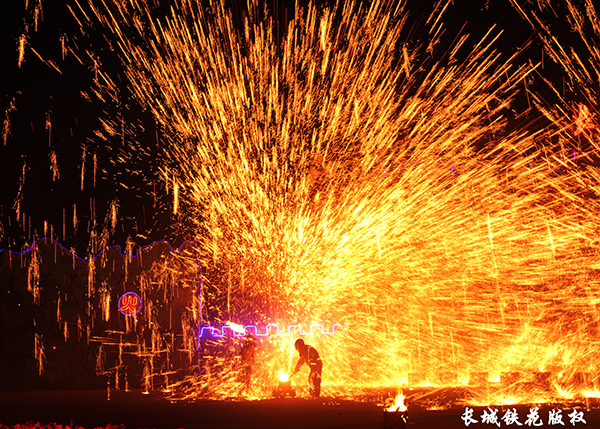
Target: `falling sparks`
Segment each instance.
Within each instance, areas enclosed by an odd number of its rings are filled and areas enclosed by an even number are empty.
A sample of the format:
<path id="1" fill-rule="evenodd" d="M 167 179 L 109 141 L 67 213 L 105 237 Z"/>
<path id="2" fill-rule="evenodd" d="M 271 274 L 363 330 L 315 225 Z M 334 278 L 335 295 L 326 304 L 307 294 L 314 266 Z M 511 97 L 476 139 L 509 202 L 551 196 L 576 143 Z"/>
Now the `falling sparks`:
<path id="1" fill-rule="evenodd" d="M 78 341 L 81 341 L 83 329 L 83 325 L 80 317 L 78 315 L 77 323 L 77 327 Z"/>
<path id="2" fill-rule="evenodd" d="M 98 154 L 94 153 L 93 158 L 93 186 L 95 189 L 96 185 L 97 170 L 98 166 L 97 155 Z M 82 160 L 82 166 L 83 164 L 84 160 L 83 162 Z"/>
<path id="3" fill-rule="evenodd" d="M 5 112 L 5 116 L 3 124 L 2 133 L 2 137 L 4 146 L 6 146 L 8 138 L 11 133 L 11 127 L 10 114 L 16 110 L 16 102 L 14 96 Z"/>
<path id="4" fill-rule="evenodd" d="M 50 168 L 52 172 L 52 180 L 55 181 L 60 178 L 58 166 L 57 156 L 55 151 L 51 151 L 49 155 L 51 163 L 51 167 Z"/>
<path id="5" fill-rule="evenodd" d="M 60 325 L 61 319 L 61 297 L 59 296 L 57 300 L 57 323 L 59 323 Z"/>
<path id="6" fill-rule="evenodd" d="M 47 112 L 46 114 L 45 127 L 48 131 L 48 145 L 50 148 L 51 144 L 52 126 L 51 112 Z"/>
<path id="7" fill-rule="evenodd" d="M 66 42 L 66 37 L 64 34 L 60 36 L 61 50 L 62 60 L 64 61 L 67 54 L 67 50 L 65 42 Z"/>
<path id="8" fill-rule="evenodd" d="M 33 256 L 28 268 L 27 285 L 27 289 L 33 296 L 33 303 L 39 306 L 40 302 L 40 287 L 39 283 L 40 279 L 40 264 L 41 262 L 39 258 L 38 253 L 34 250 Z"/>
<path id="9" fill-rule="evenodd" d="M 19 69 L 24 61 L 25 54 L 25 50 L 27 45 L 27 37 L 26 33 L 24 33 L 20 36 L 17 47 L 18 57 L 18 58 L 17 62 Z"/>
<path id="10" fill-rule="evenodd" d="M 35 3 L 33 15 L 34 21 L 34 31 L 37 32 L 38 30 L 38 21 L 43 20 L 43 12 L 41 0 L 39 0 L 39 1 Z"/>
<path id="11" fill-rule="evenodd" d="M 107 322 L 110 320 L 110 314 L 111 306 L 110 308 L 111 301 L 111 297 L 110 290 L 109 286 L 107 282 L 102 282 L 100 302 L 100 309 L 102 313 L 102 319 Z"/>
<path id="12" fill-rule="evenodd" d="M 21 202 L 23 197 L 22 190 L 23 182 L 21 181 L 17 195 L 13 204 L 13 209 L 16 215 L 16 219 L 18 222 L 21 218 L 22 213 L 21 210 Z"/>
<path id="13" fill-rule="evenodd" d="M 176 182 L 174 182 L 173 187 L 173 213 L 176 214 L 178 213 L 179 205 L 179 184 Z"/>
<path id="14" fill-rule="evenodd" d="M 82 146 L 82 153 L 80 171 L 80 181 L 81 187 L 80 185 L 80 189 L 82 192 L 84 188 L 85 170 L 85 163 L 86 159 L 87 149 L 85 146 Z"/>
<path id="15" fill-rule="evenodd" d="M 579 107 L 579 111 L 577 119 L 575 121 L 575 128 L 574 135 L 577 136 L 583 133 L 587 130 L 595 129 L 595 125 L 590 112 L 587 106 L 580 104 Z"/>
<path id="16" fill-rule="evenodd" d="M 525 132 L 506 134 L 502 115 L 534 69 L 499 62 L 494 29 L 474 45 L 466 59 L 458 60 L 457 53 L 470 39 L 462 36 L 448 53 L 454 66 L 430 63 L 425 71 L 415 71 L 416 48 L 399 40 L 407 16 L 402 8 L 378 0 L 359 10 L 348 4 L 320 10 L 313 4 L 297 10 L 279 47 L 272 18 L 258 19 L 259 3 L 250 1 L 243 31 L 236 31 L 231 12 L 215 1 L 206 10 L 193 2 L 181 1 L 160 23 L 152 17 L 152 6 L 141 0 L 129 0 L 125 9 L 115 3 L 92 11 L 118 41 L 130 84 L 139 102 L 153 114 L 168 143 L 168 164 L 161 168 L 168 192 L 173 191 L 173 213 L 195 226 L 191 233 L 203 251 L 202 264 L 228 267 L 226 277 L 206 290 L 204 317 L 262 320 L 343 322 L 349 327 L 346 340 L 329 356 L 324 379 L 367 385 L 391 383 L 411 373 L 430 373 L 429 368 L 442 368 L 466 378 L 469 372 L 502 371 L 515 366 L 524 370 L 559 364 L 586 329 L 583 322 L 572 336 L 559 338 L 552 322 L 568 291 L 588 272 L 585 264 L 578 263 L 576 272 L 564 256 L 581 247 L 595 227 L 579 215 L 588 211 L 581 196 L 572 190 L 569 176 L 579 174 L 554 145 L 534 150 L 536 138 Z M 433 34 L 428 47 L 434 55 L 442 27 L 443 6 L 430 20 Z M 357 349 L 371 370 L 356 380 L 350 358 Z M 592 308 L 582 299 L 570 304 L 591 316 Z M 399 68 L 390 54 L 402 45 Z M 545 294 L 530 292 L 542 286 L 553 291 Z M 127 19 L 133 9 L 141 24 Z M 554 173 L 559 167 L 566 171 L 562 179 Z M 554 273 L 573 272 L 570 280 Z M 560 195 L 569 195 L 569 209 Z M 218 294 L 224 301 L 211 301 Z"/>
<path id="17" fill-rule="evenodd" d="M 105 353 L 104 346 L 100 345 L 98 349 L 98 351 L 96 355 L 96 372 L 100 372 L 104 371 L 105 361 Z"/>
<path id="18" fill-rule="evenodd" d="M 63 337 L 65 342 L 67 342 L 69 337 L 69 329 L 68 324 L 69 323 L 65 322 L 63 324 Z"/>
<path id="19" fill-rule="evenodd" d="M 34 357 L 37 362 L 38 366 L 38 374 L 42 376 L 44 369 L 44 364 L 46 360 L 45 353 L 45 349 L 43 344 L 43 340 L 42 336 L 36 333 L 35 335 L 34 352 Z"/>
<path id="20" fill-rule="evenodd" d="M 114 235 L 118 219 L 118 210 L 119 204 L 118 206 L 118 202 L 116 199 L 111 202 L 110 209 L 110 220 L 111 230 Z"/>

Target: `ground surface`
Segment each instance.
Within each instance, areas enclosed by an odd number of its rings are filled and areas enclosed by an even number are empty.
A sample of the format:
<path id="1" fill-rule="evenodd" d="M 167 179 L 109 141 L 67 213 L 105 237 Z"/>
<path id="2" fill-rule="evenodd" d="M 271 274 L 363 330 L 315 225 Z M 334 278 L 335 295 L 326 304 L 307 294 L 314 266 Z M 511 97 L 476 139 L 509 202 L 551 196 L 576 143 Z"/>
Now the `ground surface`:
<path id="1" fill-rule="evenodd" d="M 277 428 L 296 429 L 353 429 L 384 429 L 382 408 L 373 403 L 357 402 L 326 398 L 318 400 L 292 399 L 278 399 L 258 401 L 202 401 L 191 403 L 181 402 L 171 403 L 158 393 L 143 395 L 138 391 L 131 392 L 113 391 L 109 402 L 106 391 L 38 391 L 34 392 L 0 392 L 0 423 L 9 426 L 31 422 L 44 424 L 55 423 L 65 425 L 70 424 L 90 429 L 106 426 L 110 423 L 117 425 L 124 425 L 127 429 L 142 428 L 228 429 L 232 428 L 273 429 Z M 409 429 L 434 428 L 466 428 L 461 417 L 465 411 L 462 407 L 439 411 L 430 411 L 416 407 L 411 411 Z M 564 426 L 548 424 L 548 409 L 540 409 L 542 428 L 600 428 L 600 410 L 594 409 L 589 410 L 583 409 L 586 424 L 580 423 L 572 425 L 567 416 L 572 410 L 563 410 Z M 494 424 L 483 424 L 480 417 L 485 408 L 475 407 L 474 416 L 479 422 L 468 426 L 473 429 L 498 427 Z M 521 427 L 528 428 L 535 426 L 525 424 L 528 408 L 524 406 L 517 406 Z M 508 425 L 501 421 L 501 427 L 518 428 L 516 424 Z M 506 410 L 499 409 L 498 417 L 502 416 Z"/>

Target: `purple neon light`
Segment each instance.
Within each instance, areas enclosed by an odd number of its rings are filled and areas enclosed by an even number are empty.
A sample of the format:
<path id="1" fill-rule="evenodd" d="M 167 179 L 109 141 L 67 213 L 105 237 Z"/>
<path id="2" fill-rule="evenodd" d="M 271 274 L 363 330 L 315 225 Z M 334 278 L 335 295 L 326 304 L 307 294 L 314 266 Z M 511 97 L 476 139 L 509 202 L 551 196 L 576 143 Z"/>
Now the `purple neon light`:
<path id="1" fill-rule="evenodd" d="M 336 323 L 333 324 L 330 332 L 325 330 L 323 324 L 314 324 L 310 325 L 310 332 L 303 332 L 301 324 L 295 325 L 288 325 L 287 332 L 282 332 L 277 324 L 267 324 L 264 328 L 264 333 L 261 333 L 256 325 L 248 325 L 244 326 L 244 333 L 239 333 L 230 326 L 224 325 L 219 328 L 207 326 L 201 327 L 200 331 L 199 339 L 205 337 L 205 332 L 209 332 L 212 337 L 221 338 L 225 336 L 227 330 L 231 331 L 235 337 L 242 337 L 246 336 L 248 332 L 258 337 L 265 337 L 271 335 L 286 336 L 290 336 L 292 328 L 297 328 L 300 335 L 310 335 L 314 334 L 314 329 L 316 328 L 320 329 L 320 334 L 333 335 L 337 332 L 336 327 L 342 327 L 346 333 L 346 327 L 342 324 Z M 275 330 L 276 334 L 271 333 Z"/>
<path id="2" fill-rule="evenodd" d="M 50 242 L 59 246 L 64 250 L 72 254 L 74 257 L 83 262 L 88 262 L 91 260 L 95 260 L 107 251 L 114 248 L 118 248 L 121 256 L 125 257 L 127 252 L 123 252 L 121 245 L 115 245 L 107 247 L 102 250 L 95 256 L 88 258 L 82 258 L 72 251 L 61 244 L 57 241 L 50 237 L 43 237 L 36 240 L 25 250 L 21 252 L 16 252 L 9 249 L 0 249 L 0 253 L 6 251 L 14 255 L 24 255 L 33 249 L 39 241 L 45 240 L 49 240 Z M 141 251 L 156 244 L 163 243 L 167 245 L 172 253 L 176 254 L 180 252 L 183 246 L 188 243 L 194 244 L 196 250 L 198 250 L 197 243 L 192 240 L 186 240 L 175 250 L 167 240 L 159 240 L 149 244 L 139 247 L 135 253 L 129 251 L 129 255 L 133 258 L 136 258 Z"/>

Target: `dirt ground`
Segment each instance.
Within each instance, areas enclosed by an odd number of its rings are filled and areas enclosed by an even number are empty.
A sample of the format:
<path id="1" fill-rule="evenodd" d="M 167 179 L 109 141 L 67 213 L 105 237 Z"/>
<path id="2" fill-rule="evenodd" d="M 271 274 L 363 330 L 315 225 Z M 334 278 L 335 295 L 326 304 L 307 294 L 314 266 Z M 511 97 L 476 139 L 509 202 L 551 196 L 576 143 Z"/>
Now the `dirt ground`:
<path id="1" fill-rule="evenodd" d="M 44 424 L 74 425 L 92 429 L 110 424 L 123 425 L 128 429 L 146 428 L 225 429 L 237 428 L 268 429 L 284 428 L 289 429 L 384 429 L 382 408 L 373 403 L 323 398 L 319 400 L 297 399 L 292 398 L 255 401 L 227 401 L 169 402 L 159 392 L 143 396 L 140 391 L 125 392 L 113 391 L 109 402 L 106 391 L 43 391 L 21 392 L 0 392 L 0 424 L 8 426 L 30 422 Z M 462 407 L 432 411 L 416 407 L 409 411 L 409 423 L 406 429 L 443 428 L 466 428 L 465 422 L 461 418 L 465 411 Z M 600 428 L 600 409 L 581 410 L 586 423 L 579 422 L 573 425 L 567 415 L 572 411 L 567 409 L 562 412 L 564 425 L 551 425 L 548 421 L 549 407 L 540 409 L 539 413 L 542 418 L 536 426 L 526 424 L 527 406 L 516 406 L 522 428 L 537 427 L 549 428 L 553 427 Z M 474 407 L 473 415 L 479 422 L 470 424 L 469 428 L 492 428 L 498 425 L 482 423 L 481 416 L 486 407 Z M 518 428 L 517 424 L 506 425 L 504 421 L 500 421 L 502 427 Z M 506 409 L 499 409 L 498 418 L 505 413 Z"/>

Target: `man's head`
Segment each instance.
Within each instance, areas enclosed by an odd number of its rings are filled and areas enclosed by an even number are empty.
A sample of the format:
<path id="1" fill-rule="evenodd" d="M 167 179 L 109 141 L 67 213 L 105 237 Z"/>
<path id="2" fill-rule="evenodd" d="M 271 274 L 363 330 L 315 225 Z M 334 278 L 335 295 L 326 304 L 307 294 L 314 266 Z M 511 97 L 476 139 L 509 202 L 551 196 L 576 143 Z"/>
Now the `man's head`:
<path id="1" fill-rule="evenodd" d="M 295 348 L 298 352 L 299 351 L 305 348 L 306 346 L 303 340 L 301 339 L 297 339 L 295 343 Z"/>

